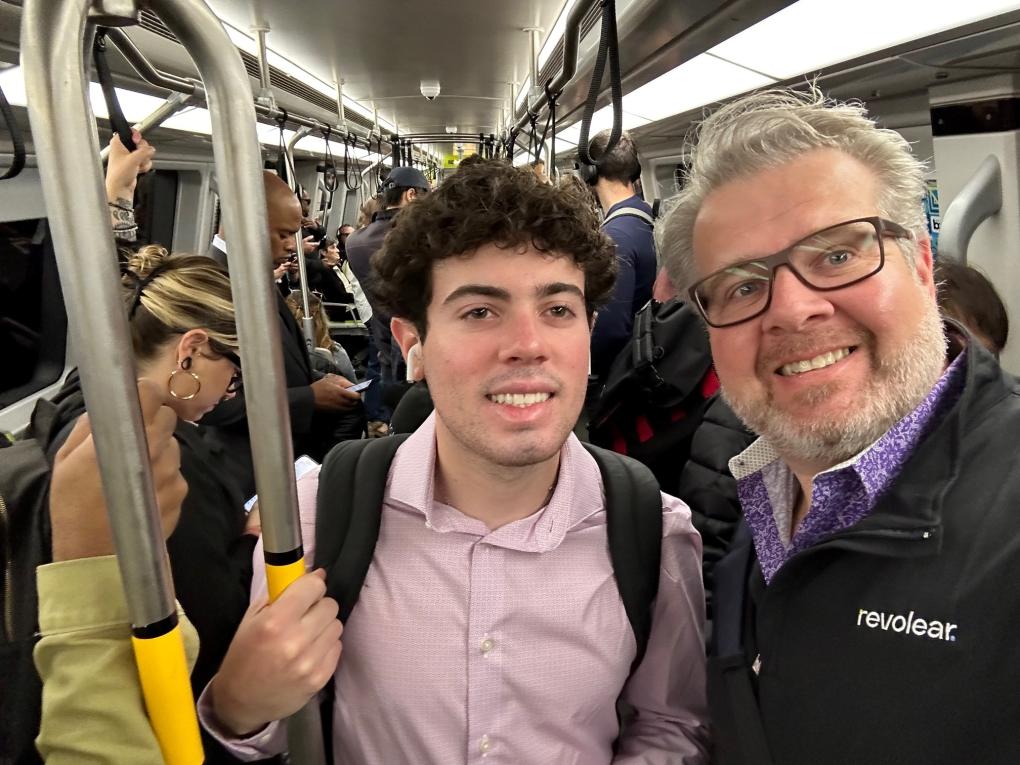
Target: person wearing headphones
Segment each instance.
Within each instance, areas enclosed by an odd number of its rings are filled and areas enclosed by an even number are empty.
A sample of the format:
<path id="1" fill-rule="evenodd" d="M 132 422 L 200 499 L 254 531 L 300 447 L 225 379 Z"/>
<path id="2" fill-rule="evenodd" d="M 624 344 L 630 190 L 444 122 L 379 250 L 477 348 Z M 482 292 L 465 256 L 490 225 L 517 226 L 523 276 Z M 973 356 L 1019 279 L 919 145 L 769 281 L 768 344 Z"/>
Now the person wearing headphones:
<path id="1" fill-rule="evenodd" d="M 602 229 L 615 243 L 618 267 L 618 277 L 611 301 L 599 312 L 592 336 L 591 374 L 604 381 L 613 361 L 631 337 L 634 316 L 651 298 L 657 268 L 654 242 L 652 210 L 635 188 L 642 172 L 636 147 L 629 134 L 623 132 L 615 146 L 609 150 L 610 129 L 597 134 L 589 144 L 589 157 L 599 164 L 577 162 L 578 174 L 594 190 L 604 214 Z"/>

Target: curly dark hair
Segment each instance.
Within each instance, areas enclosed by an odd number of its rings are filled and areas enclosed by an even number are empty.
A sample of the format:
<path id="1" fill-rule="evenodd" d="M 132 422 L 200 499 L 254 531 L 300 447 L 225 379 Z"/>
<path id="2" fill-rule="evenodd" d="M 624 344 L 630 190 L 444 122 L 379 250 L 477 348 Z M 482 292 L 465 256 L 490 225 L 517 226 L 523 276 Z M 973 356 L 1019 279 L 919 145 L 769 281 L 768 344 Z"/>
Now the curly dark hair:
<path id="1" fill-rule="evenodd" d="M 486 160 L 461 167 L 433 192 L 415 200 L 400 212 L 381 249 L 372 256 L 373 293 L 390 314 L 412 321 L 424 339 L 427 328 L 426 311 L 432 297 L 432 270 L 435 263 L 450 257 L 469 256 L 480 247 L 490 244 L 509 249 L 529 244 L 541 252 L 570 257 L 585 274 L 585 299 L 589 316 L 610 298 L 616 278 L 615 248 L 611 240 L 600 231 L 598 217 L 578 191 L 542 184 L 529 167 L 515 168 L 500 160 Z"/>

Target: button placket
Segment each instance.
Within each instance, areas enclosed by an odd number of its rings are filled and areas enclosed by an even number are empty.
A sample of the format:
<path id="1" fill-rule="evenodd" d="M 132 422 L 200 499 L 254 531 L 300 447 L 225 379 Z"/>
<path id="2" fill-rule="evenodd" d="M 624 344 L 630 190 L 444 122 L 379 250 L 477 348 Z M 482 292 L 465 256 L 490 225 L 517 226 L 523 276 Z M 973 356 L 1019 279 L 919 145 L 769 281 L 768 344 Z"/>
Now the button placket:
<path id="1" fill-rule="evenodd" d="M 498 740 L 498 722 L 503 692 L 501 641 L 495 627 L 502 619 L 504 607 L 502 593 L 504 581 L 505 550 L 479 541 L 472 551 L 470 567 L 470 595 L 467 638 L 468 644 L 467 681 L 468 761 L 487 761 Z"/>

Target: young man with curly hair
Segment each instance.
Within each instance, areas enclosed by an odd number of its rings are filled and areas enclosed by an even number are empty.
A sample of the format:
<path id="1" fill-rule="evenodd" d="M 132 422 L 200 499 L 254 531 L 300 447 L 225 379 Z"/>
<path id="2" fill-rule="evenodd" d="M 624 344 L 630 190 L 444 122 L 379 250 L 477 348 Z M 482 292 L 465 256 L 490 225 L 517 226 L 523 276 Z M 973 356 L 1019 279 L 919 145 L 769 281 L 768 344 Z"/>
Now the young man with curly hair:
<path id="1" fill-rule="evenodd" d="M 584 401 L 594 309 L 612 293 L 614 252 L 582 196 L 541 183 L 530 170 L 487 160 L 460 170 L 434 192 L 404 209 L 374 262 L 378 294 L 393 315 L 392 332 L 416 375 L 429 381 L 436 412 L 399 447 L 388 472 L 377 545 L 356 606 L 342 632 L 343 659 L 339 662 L 332 600 L 286 623 L 279 608 L 239 636 L 200 705 L 204 723 L 238 755 L 251 759 L 284 749 L 282 720 L 303 705 L 331 678 L 335 691 L 332 747 L 337 763 L 459 762 L 704 763 L 705 719 L 700 542 L 685 504 L 663 494 L 661 559 L 650 633 L 641 661 L 611 564 L 602 476 L 594 459 L 571 433 Z M 298 484 L 308 560 L 313 553 L 318 478 Z M 632 707 L 635 718 L 620 731 L 617 700 Z M 329 512 L 329 497 L 319 497 L 319 512 Z"/>

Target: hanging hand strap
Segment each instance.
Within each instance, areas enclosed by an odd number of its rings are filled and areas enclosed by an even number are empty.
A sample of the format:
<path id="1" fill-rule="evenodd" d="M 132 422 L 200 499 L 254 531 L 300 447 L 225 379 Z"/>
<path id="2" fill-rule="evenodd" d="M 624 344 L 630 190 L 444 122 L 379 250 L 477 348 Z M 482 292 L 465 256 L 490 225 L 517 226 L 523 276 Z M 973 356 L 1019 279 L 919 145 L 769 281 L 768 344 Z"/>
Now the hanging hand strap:
<path id="1" fill-rule="evenodd" d="M 0 111 L 2 115 L 12 142 L 13 157 L 10 166 L 0 178 L 2 180 L 12 178 L 18 175 L 25 166 L 26 154 L 24 139 L 12 109 L 1 88 L 0 91 Z"/>
<path id="2" fill-rule="evenodd" d="M 603 0 L 601 37 L 590 87 L 581 122 L 580 135 L 578 141 L 578 154 L 582 163 L 597 166 L 601 164 L 603 158 L 611 153 L 619 141 L 622 131 L 622 85 L 620 71 L 615 4 L 615 0 Z M 613 116 L 613 123 L 609 141 L 604 152 L 598 159 L 593 159 L 588 152 L 590 128 L 605 69 L 607 58 L 609 63 Z"/>
<path id="3" fill-rule="evenodd" d="M 119 137 L 122 144 L 129 152 L 134 152 L 137 148 L 132 137 L 132 130 L 123 113 L 117 97 L 108 63 L 105 56 L 106 48 L 106 33 L 104 28 L 98 28 L 96 34 L 93 47 L 93 57 L 96 71 L 106 104 L 109 120 L 114 131 Z"/>

